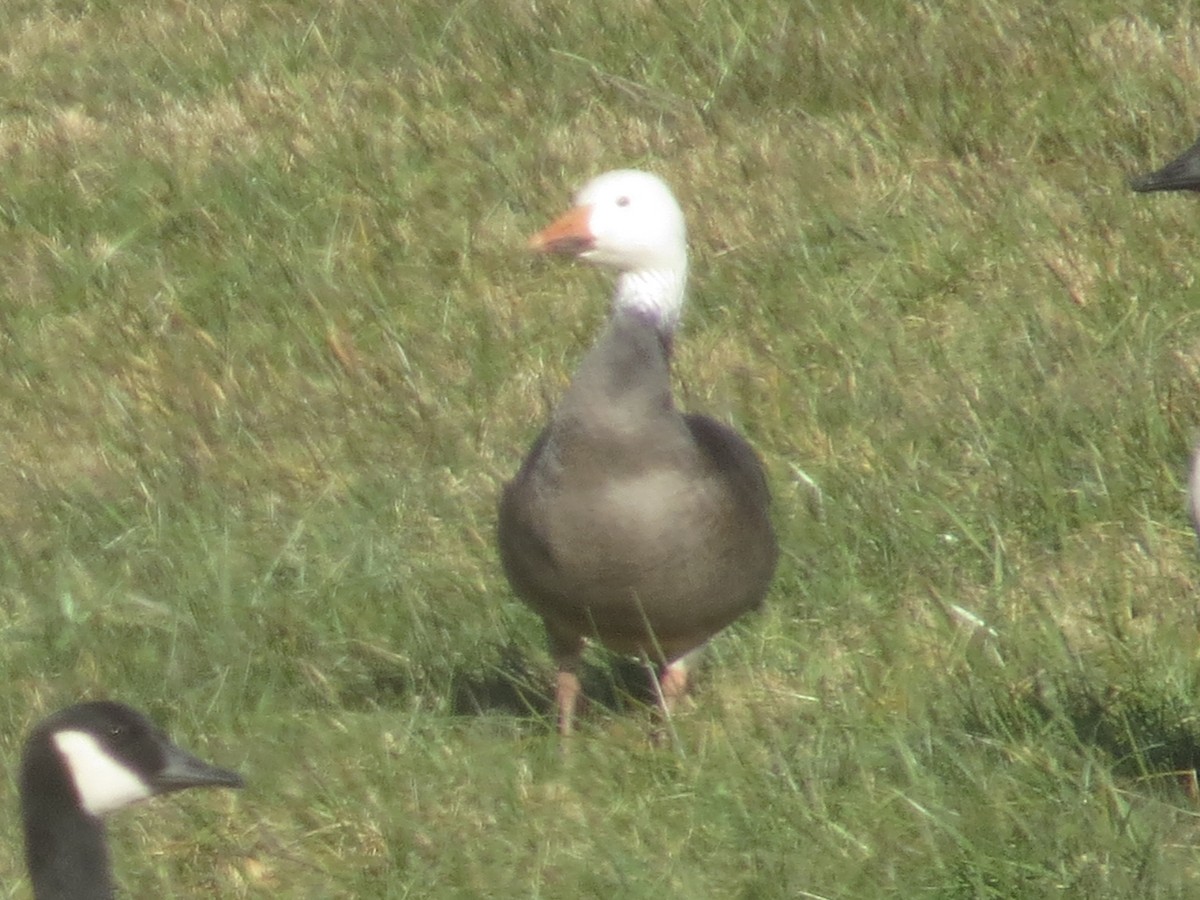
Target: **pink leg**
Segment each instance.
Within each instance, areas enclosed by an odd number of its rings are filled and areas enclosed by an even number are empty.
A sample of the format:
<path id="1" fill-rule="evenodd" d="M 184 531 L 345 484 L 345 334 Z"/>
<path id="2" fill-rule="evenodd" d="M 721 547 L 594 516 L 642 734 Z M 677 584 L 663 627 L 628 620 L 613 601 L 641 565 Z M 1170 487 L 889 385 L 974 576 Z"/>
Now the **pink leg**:
<path id="1" fill-rule="evenodd" d="M 663 669 L 659 679 L 659 698 L 665 714 L 669 717 L 680 699 L 686 695 L 688 683 L 688 669 L 687 665 L 688 657 L 685 656 L 666 665 Z"/>
<path id="2" fill-rule="evenodd" d="M 567 736 L 571 733 L 575 711 L 581 690 L 580 681 L 575 671 L 561 668 L 556 675 L 556 703 L 558 714 L 558 729 L 561 736 Z"/>
<path id="3" fill-rule="evenodd" d="M 695 665 L 703 651 L 705 645 L 701 645 L 678 658 L 663 666 L 657 682 L 660 702 L 665 718 L 669 719 L 671 714 L 681 700 L 687 696 L 689 681 L 689 672 Z"/>
<path id="4" fill-rule="evenodd" d="M 568 736 L 572 731 L 574 717 L 581 693 L 581 685 L 577 674 L 582 658 L 584 642 L 581 637 L 570 635 L 564 636 L 550 631 L 548 623 L 548 633 L 551 652 L 557 668 L 555 697 L 558 717 L 558 730 L 561 736 Z"/>

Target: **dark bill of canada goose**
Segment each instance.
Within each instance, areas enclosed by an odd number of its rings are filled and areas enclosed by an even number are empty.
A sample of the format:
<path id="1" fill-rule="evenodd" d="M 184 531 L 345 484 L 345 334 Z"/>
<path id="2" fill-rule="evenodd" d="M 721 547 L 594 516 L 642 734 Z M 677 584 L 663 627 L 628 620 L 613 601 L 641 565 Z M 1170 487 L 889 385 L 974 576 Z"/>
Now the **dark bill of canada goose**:
<path id="1" fill-rule="evenodd" d="M 616 269 L 617 281 L 607 326 L 586 356 L 513 480 L 505 486 L 499 506 L 498 541 L 504 570 L 517 595 L 543 618 L 557 669 L 556 700 L 560 733 L 569 734 L 580 690 L 578 669 L 586 639 L 594 639 L 614 650 L 640 656 L 659 667 L 657 687 L 665 711 L 686 691 L 689 660 L 711 637 L 762 602 L 773 577 L 779 551 L 769 515 L 769 492 L 760 459 L 742 435 L 712 418 L 680 412 L 673 403 L 670 379 L 671 350 L 684 299 L 687 270 L 686 234 L 682 211 L 666 183 L 645 172 L 622 170 L 598 176 L 578 193 L 574 208 L 531 239 L 532 248 Z"/>
<path id="2" fill-rule="evenodd" d="M 31 732 L 23 750 L 19 786 L 28 867 L 36 900 L 105 900 L 115 896 L 102 815 L 155 795 L 201 786 L 243 787 L 243 779 L 235 772 L 210 765 L 175 745 L 140 712 L 114 701 L 93 701 L 70 706 L 41 721 Z"/>
<path id="3" fill-rule="evenodd" d="M 1157 171 L 1130 179 L 1130 185 L 1133 190 L 1141 192 L 1186 190 L 1191 191 L 1200 191 L 1200 139 L 1179 156 Z"/>

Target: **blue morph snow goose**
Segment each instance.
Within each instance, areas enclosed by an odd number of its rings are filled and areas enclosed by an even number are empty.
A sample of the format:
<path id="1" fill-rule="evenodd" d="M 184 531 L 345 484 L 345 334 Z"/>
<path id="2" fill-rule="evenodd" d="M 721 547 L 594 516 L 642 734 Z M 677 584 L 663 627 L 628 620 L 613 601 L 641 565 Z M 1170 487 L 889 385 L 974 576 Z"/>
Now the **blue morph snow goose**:
<path id="1" fill-rule="evenodd" d="M 635 654 L 658 666 L 658 694 L 666 712 L 686 690 L 689 658 L 717 633 L 762 602 L 774 574 L 779 549 L 769 516 L 769 492 L 760 459 L 742 435 L 714 419 L 677 410 L 669 382 L 672 344 L 684 299 L 687 270 L 686 232 L 682 211 L 668 186 L 654 174 L 622 169 L 596 177 L 579 192 L 573 208 L 529 240 L 532 248 L 616 269 L 617 278 L 608 325 L 585 358 L 500 501 L 498 539 L 504 570 L 517 595 L 543 618 L 557 669 L 556 700 L 560 733 L 569 734 L 580 691 L 578 669 L 586 640 L 593 639 L 618 652 Z"/>

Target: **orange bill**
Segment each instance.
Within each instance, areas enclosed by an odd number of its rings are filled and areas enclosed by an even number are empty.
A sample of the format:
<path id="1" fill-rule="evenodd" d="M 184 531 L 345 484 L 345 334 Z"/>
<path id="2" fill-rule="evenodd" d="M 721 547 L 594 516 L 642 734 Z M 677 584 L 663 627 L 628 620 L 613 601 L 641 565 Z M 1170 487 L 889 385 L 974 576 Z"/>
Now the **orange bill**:
<path id="1" fill-rule="evenodd" d="M 530 249 L 542 252 L 574 255 L 592 248 L 594 240 L 588 225 L 592 207 L 580 206 L 571 209 L 545 228 L 533 235 L 529 240 Z"/>

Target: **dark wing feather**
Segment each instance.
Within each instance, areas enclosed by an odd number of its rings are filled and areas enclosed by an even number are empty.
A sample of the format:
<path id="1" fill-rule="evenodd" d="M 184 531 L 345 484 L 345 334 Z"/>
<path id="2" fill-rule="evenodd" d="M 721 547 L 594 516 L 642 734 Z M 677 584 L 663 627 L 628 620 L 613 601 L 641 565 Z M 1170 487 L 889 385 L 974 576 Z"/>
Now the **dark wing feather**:
<path id="1" fill-rule="evenodd" d="M 684 419 L 694 440 L 709 461 L 725 476 L 733 481 L 738 495 L 745 498 L 749 504 L 766 509 L 770 502 L 770 493 L 762 463 L 754 449 L 737 431 L 722 423 L 707 416 L 696 414 L 685 414 Z"/>

